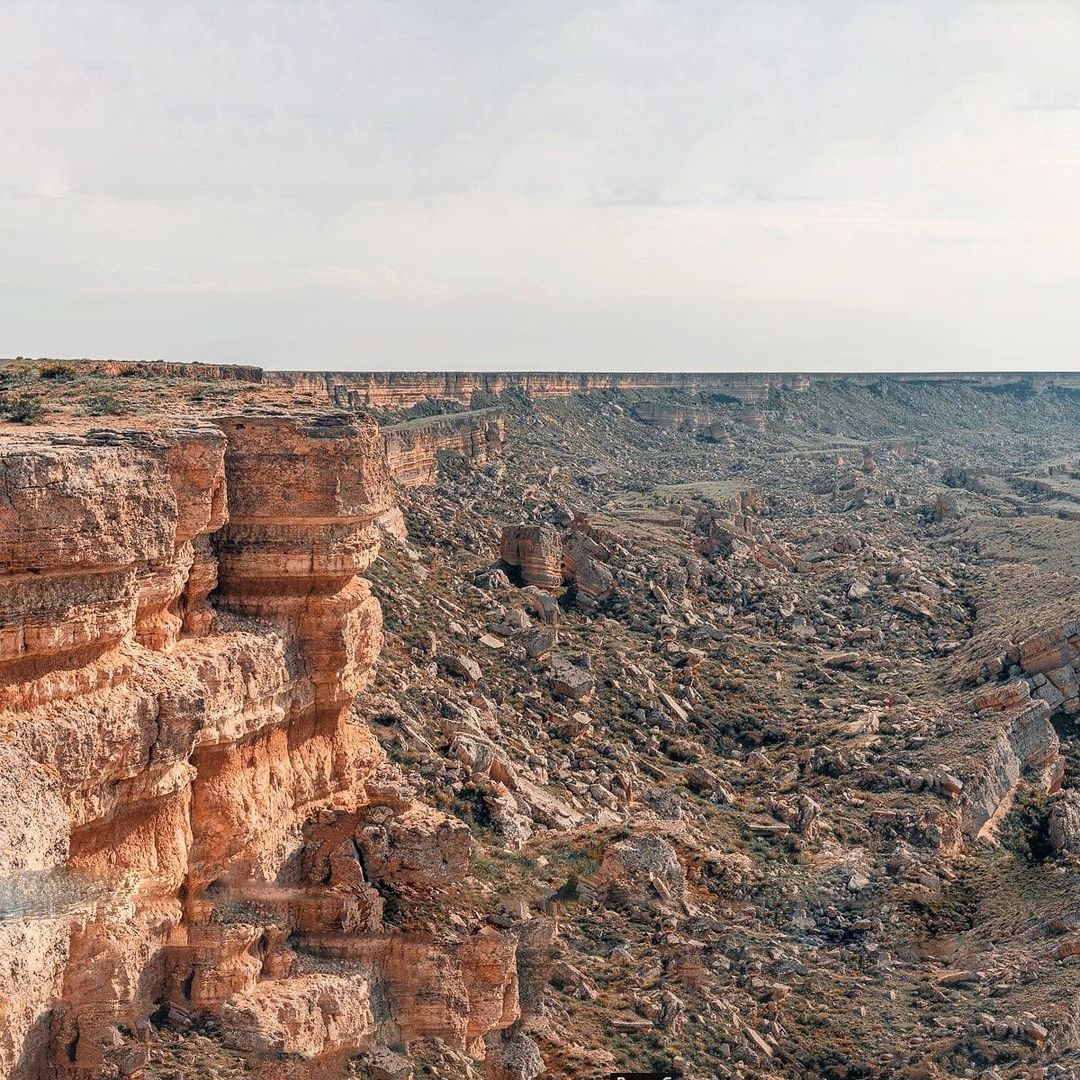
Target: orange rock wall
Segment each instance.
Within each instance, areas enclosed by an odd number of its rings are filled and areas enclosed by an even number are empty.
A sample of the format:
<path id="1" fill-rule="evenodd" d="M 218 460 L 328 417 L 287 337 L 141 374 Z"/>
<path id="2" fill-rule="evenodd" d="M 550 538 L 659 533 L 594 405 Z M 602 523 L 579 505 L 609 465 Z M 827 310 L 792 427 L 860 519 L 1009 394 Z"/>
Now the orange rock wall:
<path id="1" fill-rule="evenodd" d="M 391 473 L 398 482 L 407 487 L 425 486 L 435 482 L 437 456 L 440 451 L 453 450 L 481 466 L 500 453 L 505 440 L 505 416 L 500 409 L 490 408 L 470 412 L 431 417 L 381 428 L 386 445 L 387 460 Z"/>
<path id="2" fill-rule="evenodd" d="M 431 398 L 471 403 L 474 394 L 495 395 L 510 391 L 535 399 L 566 397 L 574 393 L 602 390 L 649 390 L 678 389 L 690 393 L 719 392 L 747 402 L 765 400 L 771 389 L 803 390 L 810 384 L 807 376 L 792 374 L 731 373 L 584 373 L 562 372 L 522 373 L 404 372 L 340 372 L 264 371 L 262 381 L 269 386 L 282 386 L 327 393 L 332 403 L 340 407 L 406 408 Z"/>
<path id="3" fill-rule="evenodd" d="M 377 1006 L 398 945 L 386 934 L 364 945 L 365 966 L 345 975 L 297 974 L 290 937 L 378 926 L 382 901 L 356 865 L 357 840 L 344 838 L 329 881 L 304 877 L 310 848 L 328 843 L 322 816 L 379 805 L 383 831 L 396 829 L 423 850 L 426 834 L 448 835 L 438 813 L 418 814 L 387 779 L 385 761 L 370 730 L 346 715 L 370 675 L 382 642 L 380 608 L 361 575 L 379 553 L 379 524 L 395 512 L 385 441 L 373 422 L 336 414 L 235 415 L 188 428 L 30 437 L 0 443 L 0 872 L 8 907 L 0 924 L 0 1075 L 21 1080 L 95 1080 L 137 1073 L 147 1051 L 136 1035 L 161 1008 L 218 1013 L 234 1045 L 257 1054 L 295 1053 L 311 1059 L 354 1051 L 387 1027 L 447 1035 L 445 1016 L 409 1015 L 419 991 L 394 991 L 398 1015 L 382 1016 Z M 512 941 L 480 964 L 464 943 L 441 965 L 467 996 L 516 992 Z M 516 1016 L 516 1001 L 465 1010 L 459 1046 Z"/>

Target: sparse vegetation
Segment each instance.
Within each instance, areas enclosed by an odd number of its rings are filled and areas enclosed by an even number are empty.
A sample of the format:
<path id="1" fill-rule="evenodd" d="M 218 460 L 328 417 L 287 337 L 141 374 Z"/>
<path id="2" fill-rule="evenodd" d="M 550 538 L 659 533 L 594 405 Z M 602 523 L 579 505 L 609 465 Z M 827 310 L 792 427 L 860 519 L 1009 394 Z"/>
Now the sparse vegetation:
<path id="1" fill-rule="evenodd" d="M 92 416 L 120 416 L 129 414 L 130 410 L 120 399 L 113 395 L 107 394 L 96 394 L 87 397 L 83 403 L 83 408 L 86 414 Z"/>
<path id="2" fill-rule="evenodd" d="M 28 394 L 21 394 L 0 399 L 0 414 L 11 423 L 24 424 L 28 425 L 38 423 L 46 416 L 48 411 L 39 397 Z"/>
<path id="3" fill-rule="evenodd" d="M 77 377 L 76 369 L 69 364 L 59 363 L 50 363 L 40 366 L 38 373 L 40 378 L 44 380 L 59 383 L 73 382 Z"/>
<path id="4" fill-rule="evenodd" d="M 1002 844 L 1024 859 L 1034 862 L 1042 862 L 1053 853 L 1049 837 L 1049 821 L 1050 805 L 1047 793 L 1038 787 L 1025 783 L 1020 786 L 1014 801 L 1011 811 L 1003 825 L 1000 837 Z"/>

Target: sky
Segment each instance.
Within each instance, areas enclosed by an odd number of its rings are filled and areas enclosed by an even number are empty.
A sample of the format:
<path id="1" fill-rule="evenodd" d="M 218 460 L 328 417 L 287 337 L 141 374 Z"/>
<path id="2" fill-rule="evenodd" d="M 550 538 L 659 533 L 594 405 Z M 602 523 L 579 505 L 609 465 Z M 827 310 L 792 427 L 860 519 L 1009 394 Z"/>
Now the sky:
<path id="1" fill-rule="evenodd" d="M 0 354 L 244 362 L 279 368 L 366 369 L 786 370 L 1075 369 L 1080 327 L 1080 3 L 946 0 L 881 3 L 850 0 L 577 0 L 185 0 L 0 0 Z"/>

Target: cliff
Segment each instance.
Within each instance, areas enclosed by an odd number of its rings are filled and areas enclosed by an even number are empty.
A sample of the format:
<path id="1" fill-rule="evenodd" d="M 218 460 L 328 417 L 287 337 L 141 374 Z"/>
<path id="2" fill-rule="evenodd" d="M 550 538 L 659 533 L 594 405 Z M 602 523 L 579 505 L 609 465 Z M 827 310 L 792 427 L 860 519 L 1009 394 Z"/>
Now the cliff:
<path id="1" fill-rule="evenodd" d="M 363 371 L 273 370 L 245 364 L 187 363 L 162 360 L 146 361 L 74 359 L 53 361 L 21 359 L 1 361 L 7 371 L 33 372 L 42 366 L 62 366 L 81 376 L 124 377 L 221 384 L 251 390 L 260 400 L 291 406 L 297 394 L 306 396 L 312 406 L 345 409 L 407 409 L 430 399 L 472 404 L 477 396 L 486 400 L 506 393 L 536 400 L 568 397 L 573 394 L 616 390 L 711 395 L 717 403 L 763 404 L 777 393 L 797 393 L 826 385 L 876 388 L 886 396 L 889 385 L 936 386 L 975 386 L 985 390 L 1042 390 L 1052 387 L 1080 390 L 1080 375 L 1073 372 L 1005 372 L 805 373 L 783 372 L 529 372 Z M 642 409 L 661 409 L 654 418 L 644 414 L 642 418 L 668 427 L 690 418 L 662 414 L 669 406 L 655 403 Z M 705 428 L 709 421 L 699 413 L 692 423 Z"/>
<path id="2" fill-rule="evenodd" d="M 765 400 L 771 389 L 801 390 L 808 385 L 807 376 L 794 374 L 730 373 L 675 373 L 475 372 L 350 372 L 322 373 L 291 371 L 265 371 L 262 378 L 267 385 L 313 390 L 324 388 L 331 401 L 338 407 L 405 408 L 431 398 L 471 403 L 474 395 L 499 395 L 510 391 L 535 400 L 564 397 L 577 393 L 605 390 L 680 390 L 689 393 L 718 393 L 746 402 Z"/>
<path id="3" fill-rule="evenodd" d="M 438 454 L 443 451 L 454 451 L 481 466 L 501 452 L 505 439 L 505 414 L 495 407 L 466 412 L 421 418 L 380 428 L 385 441 L 387 461 L 391 473 L 398 482 L 407 487 L 415 487 L 434 483 Z"/>
<path id="4" fill-rule="evenodd" d="M 380 550 L 379 521 L 395 509 L 385 445 L 374 423 L 338 414 L 274 415 L 252 411 L 184 428 L 11 438 L 0 447 L 0 796 L 5 908 L 0 926 L 0 1076 L 86 1080 L 133 1075 L 145 1061 L 150 1015 L 216 1014 L 230 1044 L 269 1062 L 282 1052 L 323 1064 L 408 1025 L 412 1038 L 436 1034 L 458 1048 L 517 1017 L 514 940 L 493 932 L 425 943 L 391 933 L 382 923 L 382 890 L 425 866 L 424 880 L 452 880 L 468 871 L 468 833 L 458 822 L 413 804 L 365 724 L 349 720 L 348 707 L 370 679 L 381 642 L 381 610 L 361 575 Z M 344 963 L 318 965 L 334 938 L 351 940 Z"/>
<path id="5" fill-rule="evenodd" d="M 265 386 L 293 388 L 324 394 L 337 407 L 406 408 L 430 398 L 471 403 L 474 394 L 497 395 L 510 391 L 532 399 L 560 398 L 576 393 L 609 390 L 638 391 L 680 391 L 689 394 L 715 394 L 747 404 L 764 403 L 774 391 L 801 392 L 816 384 L 844 382 L 861 387 L 887 382 L 925 384 L 969 384 L 986 387 L 1005 387 L 1024 383 L 1036 388 L 1052 385 L 1080 388 L 1080 377 L 1073 373 L 993 372 L 948 373 L 848 373 L 666 372 L 583 373 L 569 372 L 322 372 L 265 370 L 260 377 Z"/>
<path id="6" fill-rule="evenodd" d="M 706 408 L 651 400 L 637 402 L 632 409 L 634 417 L 642 422 L 671 430 L 693 430 L 699 427 L 708 427 L 716 420 L 715 412 Z"/>

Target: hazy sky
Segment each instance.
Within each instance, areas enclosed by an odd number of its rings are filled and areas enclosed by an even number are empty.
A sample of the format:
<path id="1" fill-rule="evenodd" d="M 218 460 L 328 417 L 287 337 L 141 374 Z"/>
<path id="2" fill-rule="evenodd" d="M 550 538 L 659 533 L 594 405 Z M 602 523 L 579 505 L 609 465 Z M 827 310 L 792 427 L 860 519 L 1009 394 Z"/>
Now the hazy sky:
<path id="1" fill-rule="evenodd" d="M 664 0 L 593 3 L 552 0 L 301 0 L 205 2 L 0 0 L 0 355 L 114 356 L 250 362 L 279 367 L 796 368 L 1075 367 L 1080 317 L 1080 3 Z"/>

